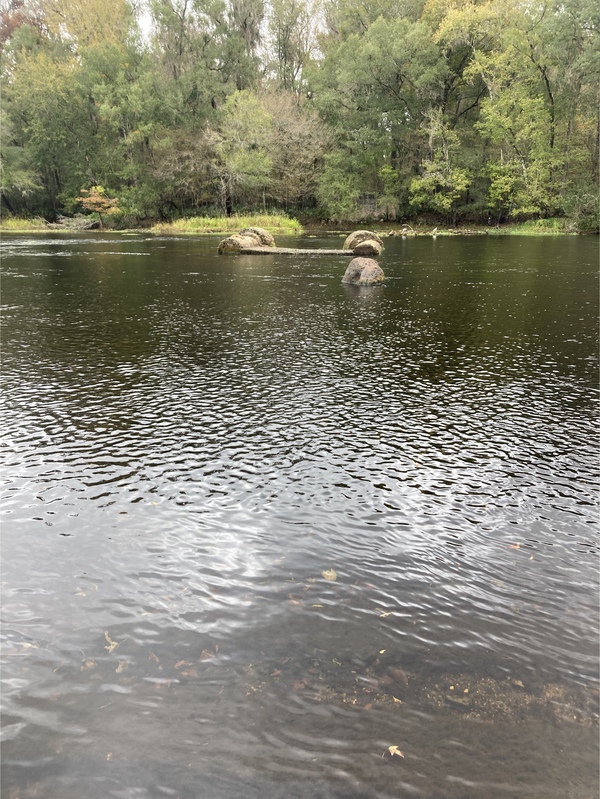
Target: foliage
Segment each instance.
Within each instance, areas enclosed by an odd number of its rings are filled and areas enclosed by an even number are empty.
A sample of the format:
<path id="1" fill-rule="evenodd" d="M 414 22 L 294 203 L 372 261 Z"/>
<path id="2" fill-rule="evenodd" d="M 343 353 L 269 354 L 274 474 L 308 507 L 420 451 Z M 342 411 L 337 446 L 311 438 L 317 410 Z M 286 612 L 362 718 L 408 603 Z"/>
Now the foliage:
<path id="1" fill-rule="evenodd" d="M 118 213 L 120 209 L 118 199 L 108 197 L 103 186 L 93 186 L 89 189 L 81 188 L 81 195 L 75 199 L 82 205 L 84 209 L 97 213 L 99 218 L 101 227 L 103 226 L 103 215 L 109 215 Z"/>
<path id="2" fill-rule="evenodd" d="M 143 36 L 134 0 L 7 0 L 0 25 L 1 77 L 0 201 L 9 215 L 53 217 L 76 209 L 82 186 L 100 186 L 119 203 L 112 225 L 269 209 L 340 221 L 358 219 L 361 214 L 408 217 L 423 213 L 455 223 L 464 220 L 496 223 L 568 216 L 575 230 L 598 230 L 600 58 L 597 16 L 591 0 L 384 0 L 146 0 L 151 29 Z"/>
<path id="3" fill-rule="evenodd" d="M 14 217 L 3 215 L 0 219 L 0 229 L 5 232 L 18 232 L 37 231 L 48 230 L 46 220 L 39 218 L 30 218 Z"/>
<path id="4" fill-rule="evenodd" d="M 236 232 L 246 227 L 261 227 L 271 232 L 286 235 L 298 234 L 302 232 L 302 227 L 297 220 L 278 214 L 259 215 L 237 215 L 221 217 L 190 217 L 156 225 L 152 228 L 152 232 L 169 233 L 215 233 Z"/>

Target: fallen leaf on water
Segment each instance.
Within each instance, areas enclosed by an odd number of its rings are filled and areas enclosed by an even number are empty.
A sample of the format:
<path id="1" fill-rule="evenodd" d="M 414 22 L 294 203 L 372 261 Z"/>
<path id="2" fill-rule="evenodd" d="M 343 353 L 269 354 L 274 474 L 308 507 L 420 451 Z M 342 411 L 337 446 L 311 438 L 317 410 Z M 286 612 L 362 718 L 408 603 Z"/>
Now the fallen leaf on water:
<path id="1" fill-rule="evenodd" d="M 83 671 L 95 668 L 96 664 L 96 662 L 92 660 L 87 660 L 80 666 L 80 671 Z"/>
<path id="2" fill-rule="evenodd" d="M 192 667 L 187 669 L 180 672 L 181 676 L 184 677 L 196 678 L 198 677 L 198 673 L 197 669 L 193 666 Z"/>
<path id="3" fill-rule="evenodd" d="M 215 658 L 216 657 L 216 653 L 206 649 L 201 652 L 200 656 L 200 660 L 203 661 Z"/>
<path id="4" fill-rule="evenodd" d="M 150 652 L 148 656 L 148 659 L 153 661 L 157 663 L 160 663 L 160 661 L 158 657 L 155 653 L 151 652 Z"/>
<path id="5" fill-rule="evenodd" d="M 518 544 L 511 544 L 507 547 L 510 549 L 514 549 L 516 550 L 520 549 L 520 544 L 516 543 Z"/>
<path id="6" fill-rule="evenodd" d="M 108 631 L 105 631 L 105 638 L 108 644 L 105 648 L 109 653 L 113 653 L 114 649 L 118 648 L 119 644 L 111 639 L 109 635 Z"/>
<path id="7" fill-rule="evenodd" d="M 393 612 L 391 611 L 389 612 L 383 612 L 379 613 L 379 617 L 381 618 L 385 618 L 393 614 Z"/>
<path id="8" fill-rule="evenodd" d="M 130 660 L 120 660 L 115 670 L 116 673 L 120 673 L 124 671 L 128 668 L 130 664 Z"/>
<path id="9" fill-rule="evenodd" d="M 399 699 L 394 696 L 392 697 L 395 703 L 402 703 L 402 700 Z"/>
<path id="10" fill-rule="evenodd" d="M 281 675 L 281 670 L 277 669 L 276 669 L 268 676 L 273 677 L 277 677 Z"/>
<path id="11" fill-rule="evenodd" d="M 321 604 L 314 604 L 310 606 L 313 608 L 321 608 L 324 606 Z"/>
<path id="12" fill-rule="evenodd" d="M 402 758 L 404 758 L 404 754 L 399 748 L 397 745 L 390 745 L 385 751 L 382 755 L 383 758 L 387 752 L 392 756 L 396 755 Z"/>
<path id="13" fill-rule="evenodd" d="M 190 662 L 183 660 L 179 660 L 179 661 L 175 663 L 175 669 L 180 669 L 184 666 L 191 666 L 195 665 L 191 662 Z"/>
<path id="14" fill-rule="evenodd" d="M 330 569 L 322 572 L 322 577 L 327 580 L 332 581 L 336 581 L 337 579 L 337 575 L 334 569 Z"/>
<path id="15" fill-rule="evenodd" d="M 335 658 L 333 658 L 332 661 L 333 664 L 337 666 L 341 666 L 342 664 L 340 661 Z"/>

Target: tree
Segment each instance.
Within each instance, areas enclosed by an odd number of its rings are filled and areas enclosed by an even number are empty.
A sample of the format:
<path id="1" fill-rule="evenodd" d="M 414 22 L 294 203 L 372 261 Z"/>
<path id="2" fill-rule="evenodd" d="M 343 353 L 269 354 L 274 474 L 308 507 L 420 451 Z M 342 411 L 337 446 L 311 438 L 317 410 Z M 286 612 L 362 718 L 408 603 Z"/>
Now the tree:
<path id="1" fill-rule="evenodd" d="M 261 98 L 261 105 L 271 117 L 271 132 L 267 144 L 270 161 L 270 168 L 267 192 L 280 208 L 297 210 L 312 205 L 323 166 L 323 157 L 331 142 L 330 132 L 322 123 L 310 102 L 299 103 L 297 95 L 292 92 L 277 91 L 268 93 Z"/>
<path id="2" fill-rule="evenodd" d="M 102 215 L 110 215 L 120 212 L 118 199 L 108 197 L 105 189 L 101 186 L 93 186 L 89 189 L 81 189 L 81 196 L 77 197 L 77 201 L 87 210 L 98 213 L 101 229 L 104 225 Z"/>
<path id="3" fill-rule="evenodd" d="M 456 155 L 459 149 L 459 137 L 444 120 L 441 109 L 434 109 L 428 114 L 427 130 L 429 142 L 429 150 L 427 158 L 421 163 L 419 176 L 413 178 L 410 185 L 410 205 L 416 209 L 436 212 L 450 217 L 455 224 L 457 203 L 465 194 L 471 182 L 467 171 L 456 164 Z"/>
<path id="4" fill-rule="evenodd" d="M 271 162 L 269 154 L 269 143 L 271 132 L 271 118 L 254 95 L 247 91 L 238 91 L 228 98 L 219 116 L 218 125 L 209 135 L 215 153 L 214 170 L 219 182 L 220 203 L 228 216 L 232 214 L 235 200 L 243 202 L 255 202 L 267 185 Z"/>

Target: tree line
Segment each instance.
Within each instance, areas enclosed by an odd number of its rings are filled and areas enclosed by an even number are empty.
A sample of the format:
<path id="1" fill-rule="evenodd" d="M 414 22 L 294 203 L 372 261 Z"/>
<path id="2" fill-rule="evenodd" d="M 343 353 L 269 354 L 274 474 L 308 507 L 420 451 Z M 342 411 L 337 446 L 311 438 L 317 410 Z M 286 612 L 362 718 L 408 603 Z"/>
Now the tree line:
<path id="1" fill-rule="evenodd" d="M 453 223 L 568 216 L 581 231 L 598 228 L 600 30 L 595 0 L 146 0 L 1 0 L 2 81 L 0 158 L 2 212 L 51 218 L 81 210 L 82 193 L 96 191 L 113 200 L 123 225 L 186 216 L 276 210 L 322 220 L 437 218 Z"/>

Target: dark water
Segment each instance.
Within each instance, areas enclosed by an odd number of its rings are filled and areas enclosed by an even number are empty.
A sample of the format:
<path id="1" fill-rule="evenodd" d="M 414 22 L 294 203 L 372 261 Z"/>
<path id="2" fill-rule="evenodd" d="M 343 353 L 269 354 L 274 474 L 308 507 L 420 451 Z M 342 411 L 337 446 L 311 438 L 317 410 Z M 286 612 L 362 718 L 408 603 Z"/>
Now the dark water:
<path id="1" fill-rule="evenodd" d="M 355 289 L 340 284 L 347 258 L 215 255 L 217 239 L 94 236 L 4 239 L 3 269 L 4 478 L 3 483 L 3 799 L 279 798 L 592 799 L 598 792 L 598 687 L 597 366 L 597 240 L 585 238 L 475 238 L 388 240 L 380 262 L 388 279 L 383 287 Z M 296 240 L 302 246 L 340 246 L 341 238 Z"/>

